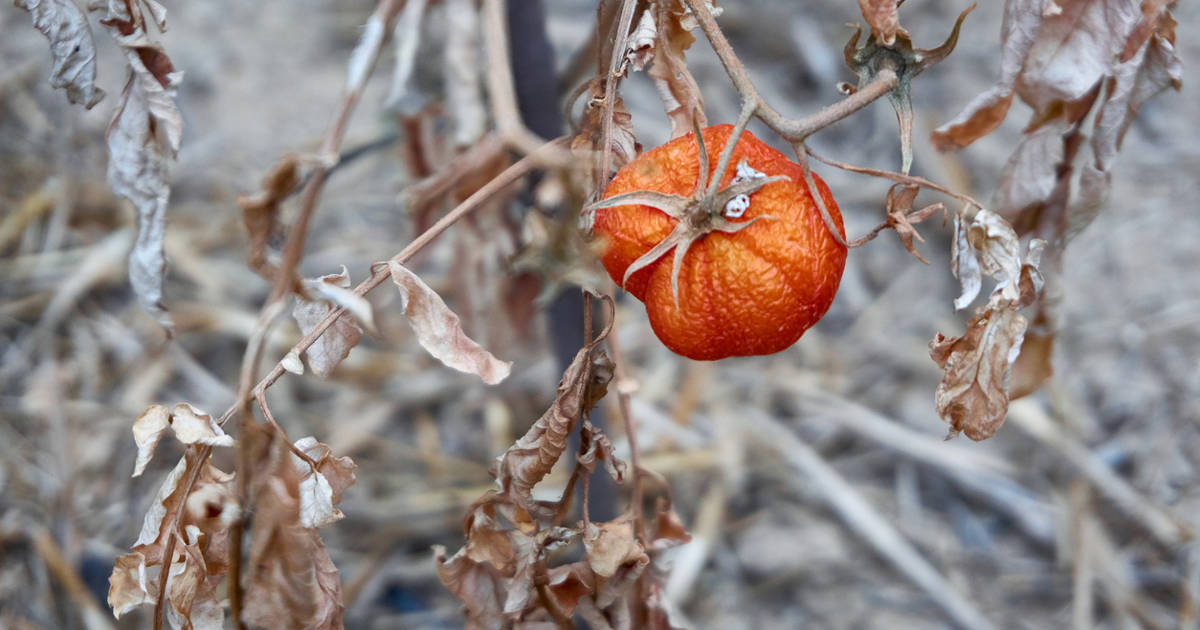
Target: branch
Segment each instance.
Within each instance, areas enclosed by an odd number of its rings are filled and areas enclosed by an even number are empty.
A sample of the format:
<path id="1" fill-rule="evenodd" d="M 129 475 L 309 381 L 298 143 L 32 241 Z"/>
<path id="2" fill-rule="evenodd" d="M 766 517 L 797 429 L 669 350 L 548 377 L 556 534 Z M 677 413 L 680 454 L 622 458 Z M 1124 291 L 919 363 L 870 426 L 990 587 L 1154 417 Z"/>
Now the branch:
<path id="1" fill-rule="evenodd" d="M 484 201 L 511 185 L 540 166 L 540 162 L 547 155 L 561 150 L 567 139 L 559 138 L 544 145 L 537 151 L 510 166 L 461 203 L 389 260 L 404 264 L 459 220 L 480 207 Z M 300 354 L 306 350 L 336 321 L 347 312 L 341 307 L 335 307 L 314 329 L 293 345 L 287 354 Z M 389 276 L 387 261 L 374 264 L 372 275 L 353 289 L 354 294 L 363 296 L 384 282 Z M 286 372 L 281 361 L 276 363 L 271 372 L 254 386 L 252 395 L 268 388 Z M 249 395 L 239 394 L 238 399 L 217 421 L 221 426 L 234 415 L 239 407 L 251 399 Z"/>
<path id="2" fill-rule="evenodd" d="M 747 70 L 737 56 L 703 0 L 683 0 L 692 12 L 721 62 L 744 103 L 752 103 L 754 114 L 774 132 L 795 145 L 801 143 L 811 135 L 849 116 L 892 91 L 899 84 L 899 77 L 893 68 L 883 67 L 873 79 L 843 100 L 802 119 L 790 119 L 783 116 L 763 99 L 750 79 Z"/>

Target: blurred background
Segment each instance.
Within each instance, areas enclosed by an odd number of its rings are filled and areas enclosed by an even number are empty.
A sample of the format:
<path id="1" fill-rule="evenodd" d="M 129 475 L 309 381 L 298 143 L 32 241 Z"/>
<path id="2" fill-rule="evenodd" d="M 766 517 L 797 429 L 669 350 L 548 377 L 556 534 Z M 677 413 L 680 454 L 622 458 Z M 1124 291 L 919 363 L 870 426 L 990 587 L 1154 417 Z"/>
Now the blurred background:
<path id="1" fill-rule="evenodd" d="M 704 628 L 949 628 L 953 609 L 1003 628 L 1195 628 L 1200 621 L 1200 551 L 1190 539 L 1200 517 L 1200 223 L 1200 134 L 1196 122 L 1199 48 L 1186 29 L 1200 22 L 1196 3 L 1178 5 L 1185 88 L 1151 100 L 1126 137 L 1107 208 L 1068 248 L 1054 376 L 1040 392 L 1012 405 L 1006 425 L 989 441 L 949 440 L 932 404 L 941 372 L 927 354 L 933 334 L 960 335 L 968 315 L 952 310 L 958 287 L 949 270 L 949 225 L 922 223 L 924 266 L 888 233 L 852 253 L 833 309 L 797 345 L 779 355 L 700 363 L 676 357 L 655 340 L 638 301 L 620 300 L 616 329 L 638 386 L 632 402 L 645 467 L 663 475 L 694 542 L 674 551 L 668 593 L 690 624 Z M 186 402 L 217 415 L 232 402 L 243 349 L 270 286 L 246 267 L 247 237 L 236 198 L 257 192 L 262 175 L 286 152 L 314 152 L 340 101 L 347 60 L 373 2 L 226 2 L 170 3 L 164 48 L 185 76 L 178 98 L 186 129 L 171 192 L 166 300 L 179 329 L 171 343 L 133 299 L 124 268 L 135 229 L 133 213 L 107 189 L 104 131 L 125 78 L 123 63 L 111 39 L 97 31 L 104 102 L 87 112 L 50 88 L 47 43 L 18 8 L 0 12 L 0 628 L 82 628 L 87 606 L 102 607 L 113 560 L 133 543 L 156 488 L 182 451 L 165 440 L 146 475 L 131 480 L 135 451 L 129 425 L 148 405 Z M 347 628 L 451 628 L 463 625 L 459 605 L 436 580 L 430 546 L 460 547 L 464 509 L 492 484 L 487 468 L 550 404 L 561 372 L 529 279 L 511 271 L 531 193 L 519 191 L 507 202 L 457 225 L 411 264 L 462 318 L 467 333 L 514 368 L 497 388 L 437 365 L 414 341 L 387 286 L 371 294 L 379 326 L 329 378 L 286 376 L 267 394 L 275 415 L 294 439 L 311 434 L 358 463 L 358 479 L 340 506 L 347 518 L 322 532 L 343 580 Z M 300 270 L 309 277 L 347 269 L 355 283 L 411 239 L 419 222 L 401 203 L 410 179 L 400 119 L 383 106 L 395 62 L 389 46 L 348 129 L 344 148 L 374 147 L 334 172 L 321 199 Z M 766 99 L 784 114 L 798 117 L 839 99 L 835 83 L 853 80 L 840 51 L 861 16 L 854 1 L 727 1 L 720 23 Z M 957 51 L 915 81 L 915 173 L 988 203 L 1030 112 L 1018 103 L 999 130 L 956 155 L 933 152 L 927 136 L 997 78 L 1001 2 L 984 2 L 965 22 Z M 814 137 L 816 152 L 858 165 L 896 170 L 900 157 L 894 112 L 882 101 Z M 818 166 L 839 201 L 851 237 L 881 222 L 887 182 Z M 557 65 L 563 71 L 594 25 L 594 2 L 559 0 L 544 4 Z M 713 123 L 734 121 L 739 100 L 702 37 L 687 54 Z M 666 140 L 670 128 L 649 77 L 635 73 L 621 87 L 640 143 L 649 148 Z M 939 45 L 965 1 L 908 0 L 900 15 L 918 47 Z M 431 7 L 417 69 L 426 107 L 437 106 L 445 7 Z M 265 356 L 273 363 L 300 335 L 290 320 L 273 332 Z M 620 454 L 629 454 L 611 395 L 601 406 Z M 149 615 L 133 614 L 114 627 L 145 627 Z M 616 489 L 611 512 L 625 508 L 627 491 Z M 542 484 L 549 493 L 567 481 L 563 473 Z"/>

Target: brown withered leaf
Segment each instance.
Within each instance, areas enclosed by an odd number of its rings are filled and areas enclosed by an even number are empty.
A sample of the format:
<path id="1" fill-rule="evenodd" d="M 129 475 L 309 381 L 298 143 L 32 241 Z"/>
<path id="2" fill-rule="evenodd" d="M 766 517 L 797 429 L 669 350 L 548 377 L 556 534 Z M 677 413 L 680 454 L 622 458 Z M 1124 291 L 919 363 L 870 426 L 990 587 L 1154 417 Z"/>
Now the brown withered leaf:
<path id="1" fill-rule="evenodd" d="M 464 606 L 466 614 L 466 629 L 499 630 L 506 625 L 501 609 L 505 595 L 502 581 L 492 566 L 471 560 L 466 554 L 466 548 L 461 549 L 453 556 L 447 559 L 445 546 L 435 545 L 433 549 L 436 569 L 439 580 Z"/>
<path id="2" fill-rule="evenodd" d="M 650 551 L 655 552 L 660 552 L 691 541 L 691 537 L 686 530 L 681 519 L 673 507 L 670 501 L 664 497 L 659 497 L 656 502 L 656 508 L 650 540 Z"/>
<path id="3" fill-rule="evenodd" d="M 1053 375 L 1052 361 L 1055 333 L 1043 326 L 1039 325 L 1036 318 L 1026 331 L 1017 359 L 1012 366 L 1012 373 L 1009 385 L 1009 400 L 1015 400 L 1035 392 Z"/>
<path id="4" fill-rule="evenodd" d="M 572 615 L 580 599 L 590 594 L 595 589 L 595 577 L 585 560 L 551 568 L 547 572 L 549 592 L 553 595 L 560 610 L 567 615 Z"/>
<path id="5" fill-rule="evenodd" d="M 117 619 L 140 606 L 154 604 L 157 598 L 157 575 L 151 575 L 143 554 L 135 551 L 118 557 L 109 580 L 110 586 L 107 598 L 107 602 Z"/>
<path id="6" fill-rule="evenodd" d="M 494 385 L 505 379 L 511 371 L 511 363 L 498 360 L 486 350 L 465 335 L 459 317 L 449 309 L 439 295 L 428 286 L 414 273 L 396 261 L 388 261 L 391 276 L 400 293 L 401 307 L 421 346 L 434 357 L 449 367 L 467 373 L 476 375 L 487 384 Z"/>
<path id="7" fill-rule="evenodd" d="M 531 513 L 538 510 L 532 495 L 532 488 L 548 474 L 567 446 L 567 438 L 573 428 L 576 418 L 598 399 L 594 394 L 600 385 L 592 380 L 598 377 L 606 385 L 611 376 L 611 363 L 604 354 L 585 347 L 581 349 L 563 375 L 557 390 L 556 398 L 548 410 L 499 459 L 494 470 L 502 494 Z M 607 371 L 593 369 L 593 361 L 602 366 L 609 366 Z"/>
<path id="8" fill-rule="evenodd" d="M 310 436 L 297 440 L 294 445 L 298 449 L 310 457 L 316 464 L 316 470 L 326 478 L 331 488 L 331 499 L 334 504 L 340 503 L 344 491 L 356 481 L 356 472 L 357 466 L 349 456 L 334 457 L 330 447 Z M 301 463 L 297 463 L 298 469 L 303 473 L 308 469 L 307 463 L 303 463 L 304 469 L 299 468 Z M 299 462 L 299 458 L 295 458 L 294 463 Z"/>
<path id="9" fill-rule="evenodd" d="M 177 439 L 183 444 L 201 444 L 213 446 L 233 446 L 233 438 L 225 433 L 212 417 L 187 403 L 180 403 L 173 406 L 170 421 L 171 427 Z"/>
<path id="10" fill-rule="evenodd" d="M 1175 4 L 1177 0 L 1141 0 L 1141 19 L 1130 34 L 1122 50 L 1119 60 L 1122 64 L 1130 60 L 1147 42 L 1156 33 L 1169 38 L 1174 44 L 1174 32 L 1175 20 L 1169 15 L 1169 11 Z"/>
<path id="11" fill-rule="evenodd" d="M 615 456 L 613 443 L 603 431 L 585 419 L 581 428 L 581 453 L 576 454 L 576 461 L 589 475 L 594 472 L 597 459 L 603 461 L 606 470 L 612 479 L 618 483 L 624 483 L 626 463 Z"/>
<path id="12" fill-rule="evenodd" d="M 263 178 L 260 191 L 252 195 L 239 197 L 237 201 L 243 212 L 243 220 L 249 236 L 249 250 L 247 254 L 247 262 L 249 266 L 267 280 L 274 281 L 276 272 L 275 266 L 268 261 L 268 247 L 277 227 L 277 219 L 281 203 L 295 191 L 301 180 L 298 156 L 288 153 L 274 165 Z"/>
<path id="13" fill-rule="evenodd" d="M 946 372 L 934 395 L 938 414 L 951 425 L 950 437 L 962 431 L 972 440 L 986 439 L 995 433 L 1004 420 L 1009 400 L 1010 374 L 1021 349 L 1028 321 L 1017 310 L 1033 303 L 1041 295 L 1043 280 L 1038 267 L 1046 243 L 1034 238 L 1024 260 L 1019 259 L 1019 243 L 1013 229 L 996 214 L 981 209 L 967 229 L 960 228 L 967 222 L 957 222 L 955 258 L 961 268 L 975 269 L 970 288 L 963 274 L 964 295 L 956 301 L 956 307 L 968 305 L 974 296 L 968 289 L 978 292 L 978 270 L 985 272 L 996 280 L 996 286 L 986 305 L 977 308 L 962 337 L 946 337 L 939 332 L 930 343 L 930 357 Z"/>
<path id="14" fill-rule="evenodd" d="M 895 231 L 902 244 L 906 250 L 925 264 L 930 264 L 915 248 L 914 241 L 925 242 L 913 224 L 914 220 L 919 222 L 944 207 L 940 203 L 928 206 L 915 213 L 911 214 L 913 204 L 919 191 L 919 187 L 911 184 L 896 184 L 890 188 L 885 198 L 886 218 L 886 225 Z"/>
<path id="15" fill-rule="evenodd" d="M 304 353 L 311 370 L 319 376 L 327 376 L 349 353 L 362 339 L 362 330 L 354 319 L 343 316 L 333 323 Z M 307 336 L 336 307 L 328 300 L 310 300 L 298 294 L 292 313 L 303 334 Z M 345 289 L 351 286 L 350 279 L 344 267 L 341 273 L 322 276 L 318 281 Z"/>
<path id="16" fill-rule="evenodd" d="M 144 471 L 146 466 L 152 458 L 162 433 L 169 426 L 170 415 L 166 407 L 159 405 L 153 405 L 140 415 L 133 424 L 132 430 L 138 450 L 133 477 L 139 477 Z"/>
<path id="17" fill-rule="evenodd" d="M 570 150 L 582 163 L 593 164 L 595 169 L 599 169 L 597 157 L 604 148 L 604 89 L 601 80 L 592 80 L 589 85 L 587 97 L 578 126 L 578 131 L 571 143 Z M 620 96 L 615 96 L 614 101 L 611 133 L 608 144 L 611 156 L 610 167 L 611 172 L 602 174 L 605 182 L 618 169 L 634 159 L 641 151 L 634 134 L 631 115 Z M 584 227 L 590 229 L 590 215 L 581 216 Z"/>
<path id="18" fill-rule="evenodd" d="M 292 462 L 301 478 L 298 486 L 300 521 L 301 526 L 311 528 L 325 526 L 343 518 L 344 514 L 333 506 L 339 503 L 344 490 L 354 483 L 356 466 L 349 457 L 334 458 L 329 447 L 310 436 L 296 441 L 294 447 L 314 461 L 315 467 L 292 453 Z"/>
<path id="19" fill-rule="evenodd" d="M 953 274 L 960 282 L 962 289 L 959 297 L 955 299 L 954 304 L 956 310 L 961 310 L 974 301 L 982 287 L 982 271 L 977 257 L 967 237 L 970 223 L 956 214 L 954 221 L 954 237 L 951 243 L 951 270 Z"/>
<path id="20" fill-rule="evenodd" d="M 1106 172 L 1110 169 L 1127 131 L 1143 105 L 1151 98 L 1168 88 L 1180 90 L 1182 86 L 1182 62 L 1174 46 L 1173 19 L 1168 32 L 1152 34 L 1145 46 L 1137 49 L 1131 58 L 1114 67 L 1108 95 L 1098 113 L 1091 142 L 1097 170 Z"/>
<path id="21" fill-rule="evenodd" d="M 14 0 L 15 6 L 31 13 L 33 26 L 49 40 L 53 64 L 50 79 L 50 86 L 64 89 L 70 102 L 90 109 L 105 96 L 105 91 L 95 85 L 96 71 L 96 50 L 91 29 L 86 16 L 73 0 Z"/>
<path id="22" fill-rule="evenodd" d="M 995 86 L 979 96 L 962 113 L 933 133 L 932 141 L 942 151 L 959 149 L 994 130 L 1006 116 L 1014 91 L 1035 110 L 1031 131 L 1055 118 L 1073 125 L 1083 120 L 1091 108 L 1095 90 L 1103 82 L 1121 74 L 1119 67 L 1128 63 L 1156 37 L 1173 40 L 1174 21 L 1168 10 L 1173 3 L 1160 0 L 1147 0 L 1140 4 L 1119 0 L 1008 0 L 1001 34 L 1002 46 L 1001 77 Z"/>
<path id="23" fill-rule="evenodd" d="M 586 523 L 583 535 L 583 543 L 588 564 L 596 575 L 606 579 L 614 576 L 621 567 L 628 565 L 635 565 L 643 567 L 650 561 L 645 549 L 636 537 L 633 516 L 629 513 L 605 523 Z"/>
<path id="24" fill-rule="evenodd" d="M 228 569 L 228 529 L 240 513 L 232 487 L 233 475 L 225 473 L 206 463 L 190 464 L 191 457 L 182 459 L 161 485 L 144 518 L 141 533 L 131 552 L 117 559 L 110 577 L 109 603 L 118 618 L 137 606 L 154 604 L 158 593 L 158 581 L 163 574 L 167 541 L 174 535 L 177 541 L 170 567 L 167 587 L 168 617 L 174 628 L 192 627 L 197 630 L 220 628 L 223 621 L 223 609 L 216 596 L 216 588 Z M 182 483 L 191 465 L 204 465 L 192 492 L 184 504 Z M 180 528 L 172 531 L 168 527 L 180 510 Z"/>
<path id="25" fill-rule="evenodd" d="M 251 422 L 246 428 L 244 437 L 253 462 L 251 485 L 255 503 L 255 516 L 251 532 L 243 619 L 249 624 L 268 628 L 281 627 L 323 630 L 342 628 L 343 607 L 339 576 L 316 529 L 302 525 L 300 489 L 303 476 L 294 463 L 292 453 L 275 432 Z"/>
<path id="26" fill-rule="evenodd" d="M 895 41 L 897 34 L 907 35 L 907 31 L 899 26 L 898 11 L 898 3 L 894 0 L 859 0 L 860 11 L 878 40 L 886 46 L 891 46 Z"/>
<path id="27" fill-rule="evenodd" d="M 692 132 L 697 127 L 702 128 L 708 126 L 700 90 L 695 79 L 687 68 L 685 52 L 696 39 L 685 26 L 685 21 L 690 25 L 694 22 L 680 0 L 665 0 L 654 3 L 656 29 L 653 61 L 648 74 L 653 79 L 672 125 L 671 138 L 677 138 Z"/>
<path id="28" fill-rule="evenodd" d="M 930 343 L 931 358 L 946 372 L 935 393 L 936 408 L 939 414 L 951 426 L 950 437 L 962 432 L 975 441 L 990 438 L 1002 424 L 1007 411 L 1009 377 L 1023 338 L 1027 322 L 1023 316 L 1010 309 L 993 310 L 981 306 L 962 337 L 945 337 L 939 332 Z"/>
<path id="29" fill-rule="evenodd" d="M 1140 20 L 1141 12 L 1135 3 L 1124 0 L 1055 0 L 1043 9 L 1036 37 L 1023 66 L 1017 87 L 1020 98 L 1035 109 L 1035 120 L 1041 119 L 1051 110 L 1085 99 L 1098 83 L 1108 76 L 1113 62 L 1119 55 L 1132 31 Z"/>
<path id="30" fill-rule="evenodd" d="M 1007 0 L 1001 28 L 1001 60 L 1000 77 L 993 87 L 977 96 L 960 114 L 937 129 L 930 139 L 940 152 L 960 149 L 995 130 L 1005 119 L 1014 96 L 1014 88 L 1023 66 L 1038 34 L 1043 7 L 1048 4 L 1048 0 Z"/>

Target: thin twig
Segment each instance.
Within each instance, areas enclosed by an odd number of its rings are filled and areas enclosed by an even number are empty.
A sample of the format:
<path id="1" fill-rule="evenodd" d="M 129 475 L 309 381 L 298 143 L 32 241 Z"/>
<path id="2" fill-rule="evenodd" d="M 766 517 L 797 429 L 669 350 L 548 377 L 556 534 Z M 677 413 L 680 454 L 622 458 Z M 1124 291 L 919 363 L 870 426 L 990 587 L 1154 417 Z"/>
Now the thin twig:
<path id="1" fill-rule="evenodd" d="M 645 541 L 643 506 L 643 486 L 639 450 L 635 423 L 632 416 L 629 391 L 625 387 L 627 378 L 625 361 L 616 334 L 607 337 L 614 364 L 614 384 L 617 394 L 620 412 L 625 426 L 630 448 L 630 462 L 634 472 L 631 502 L 631 507 L 634 518 L 635 531 L 640 540 Z"/>
<path id="2" fill-rule="evenodd" d="M 966 204 L 980 209 L 985 208 L 982 204 L 968 195 L 957 193 L 943 186 L 924 178 L 896 172 L 857 166 L 841 162 L 824 157 L 805 147 L 806 153 L 813 158 L 828 165 L 851 172 L 873 176 L 891 180 L 898 183 L 911 184 L 934 190 Z"/>
<path id="3" fill-rule="evenodd" d="M 499 136 L 505 144 L 524 155 L 537 155 L 541 167 L 552 167 L 560 165 L 570 155 L 565 149 L 552 153 L 545 152 L 546 141 L 526 126 L 520 113 L 513 76 L 508 43 L 509 36 L 507 18 L 503 0 L 484 0 L 484 36 L 488 58 L 487 87 Z"/>
<path id="4" fill-rule="evenodd" d="M 844 99 L 802 119 L 787 119 L 763 99 L 751 80 L 746 69 L 736 54 L 703 0 L 683 0 L 691 10 L 743 101 L 753 103 L 755 108 L 754 114 L 777 134 L 795 144 L 802 142 L 813 134 L 847 117 L 887 94 L 899 84 L 899 77 L 891 68 L 882 68 L 872 80 Z"/>
<path id="5" fill-rule="evenodd" d="M 513 164 L 474 193 L 390 259 L 396 262 L 405 263 L 459 220 L 482 206 L 483 202 L 522 178 L 537 168 L 540 155 L 529 155 Z M 335 322 L 346 313 L 345 309 L 339 306 L 335 308 L 305 336 L 293 345 L 287 354 L 294 353 L 298 355 L 306 350 Z M 390 276 L 386 263 L 378 263 L 373 266 L 372 275 L 355 287 L 352 292 L 361 297 L 381 284 Z M 286 372 L 280 360 L 254 387 L 253 392 L 267 389 Z M 224 424 L 248 398 L 240 398 L 217 420 L 218 424 Z M 545 148 L 550 151 L 559 148 L 565 143 L 565 137 L 546 143 Z"/>
<path id="6" fill-rule="evenodd" d="M 627 47 L 627 41 L 636 2 L 632 0 L 623 0 L 611 51 L 608 70 L 604 82 L 604 97 L 602 113 L 602 142 L 600 168 L 596 173 L 595 194 L 598 195 L 604 188 L 610 174 L 612 159 L 611 139 L 613 134 L 614 112 L 617 86 L 621 78 L 619 69 Z"/>
<path id="7" fill-rule="evenodd" d="M 323 140 L 319 154 L 326 158 L 337 155 L 351 114 L 361 95 L 366 83 L 365 78 L 375 66 L 387 34 L 391 32 L 396 18 L 403 5 L 403 0 L 380 0 L 368 21 L 368 29 L 383 28 L 383 34 L 377 41 L 365 42 L 371 46 L 362 50 L 356 49 L 353 56 L 366 55 L 357 59 L 364 63 L 358 68 L 351 68 L 358 76 L 348 77 L 347 89 L 333 122 Z M 295 270 L 302 256 L 310 221 L 332 164 L 321 164 L 314 172 L 303 190 L 299 212 L 284 249 L 277 278 L 267 302 L 277 301 L 287 294 L 296 283 Z"/>

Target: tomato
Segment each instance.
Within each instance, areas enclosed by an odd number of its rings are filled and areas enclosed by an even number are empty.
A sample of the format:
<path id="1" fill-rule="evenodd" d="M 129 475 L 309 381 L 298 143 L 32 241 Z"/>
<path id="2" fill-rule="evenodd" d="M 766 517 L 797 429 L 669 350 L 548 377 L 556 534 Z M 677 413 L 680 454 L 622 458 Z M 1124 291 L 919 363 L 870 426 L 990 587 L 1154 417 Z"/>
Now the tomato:
<path id="1" fill-rule="evenodd" d="M 653 330 L 666 347 L 685 357 L 701 360 L 776 353 L 789 347 L 827 312 L 839 286 L 847 253 L 829 231 L 805 181 L 802 167 L 747 132 L 742 133 L 718 187 L 708 187 L 719 155 L 731 133 L 732 125 L 718 125 L 702 130 L 704 152 L 691 133 L 654 148 L 624 166 L 611 181 L 601 202 L 594 204 L 593 232 L 607 242 L 602 262 L 611 277 L 644 304 Z M 834 223 L 844 237 L 842 218 L 827 185 L 813 173 L 813 178 Z M 703 183 L 698 181 L 702 162 L 708 162 Z"/>

